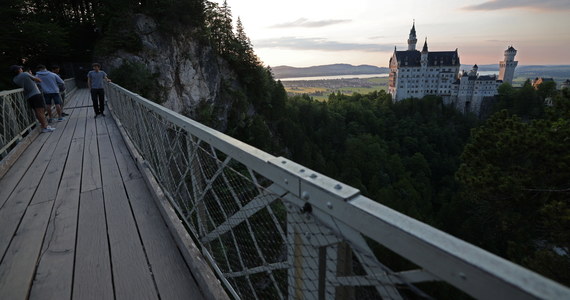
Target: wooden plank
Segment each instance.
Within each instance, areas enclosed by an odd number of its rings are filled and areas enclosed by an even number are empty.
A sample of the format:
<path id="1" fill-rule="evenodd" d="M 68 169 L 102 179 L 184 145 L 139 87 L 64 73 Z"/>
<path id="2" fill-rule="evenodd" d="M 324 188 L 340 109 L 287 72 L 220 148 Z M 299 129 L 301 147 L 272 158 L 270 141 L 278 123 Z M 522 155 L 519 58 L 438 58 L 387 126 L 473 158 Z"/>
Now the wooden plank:
<path id="1" fill-rule="evenodd" d="M 84 143 L 85 119 L 80 117 L 86 113 L 82 113 L 76 108 L 70 112 L 70 120 L 75 119 L 77 122 L 71 143 L 67 160 L 59 189 L 46 235 L 44 245 L 30 294 L 30 299 L 67 299 L 71 297 L 73 278 L 73 267 L 75 255 L 75 246 L 77 227 L 77 221 L 79 205 L 82 159 Z"/>
<path id="2" fill-rule="evenodd" d="M 69 150 L 72 137 L 78 120 L 74 118 L 58 123 L 58 131 L 62 132 L 60 138 L 58 141 L 56 148 L 50 158 L 50 161 L 38 187 L 38 191 L 34 196 L 31 203 L 35 204 L 42 201 L 49 200 L 54 200 L 56 197 L 59 185 Z"/>
<path id="3" fill-rule="evenodd" d="M 98 125 L 98 141 L 100 156 L 101 172 L 102 174 L 103 186 L 110 183 L 122 182 L 122 179 L 114 153 L 110 138 L 105 125 L 105 121 L 99 119 L 98 123 L 103 125 Z"/>
<path id="4" fill-rule="evenodd" d="M 105 220 L 105 212 L 102 189 L 90 190 L 80 194 L 80 203 L 77 233 L 77 240 L 74 271 L 73 290 L 73 299 L 114 299 L 113 284 L 108 239 L 107 238 L 107 228 Z"/>
<path id="5" fill-rule="evenodd" d="M 101 182 L 101 172 L 99 164 L 99 149 L 97 143 L 97 127 L 94 118 L 93 120 L 94 113 L 92 108 L 84 108 L 86 112 L 85 139 L 85 145 L 83 159 L 83 171 L 81 185 L 81 192 L 100 188 L 103 186 Z M 87 97 L 85 97 L 85 102 Z"/>
<path id="6" fill-rule="evenodd" d="M 130 200 L 144 246 L 161 299 L 202 299 L 204 298 L 181 254 L 157 208 L 144 180 L 141 178 L 124 182 Z"/>
<path id="7" fill-rule="evenodd" d="M 99 135 L 106 135 L 108 134 L 106 126 L 106 119 L 111 117 L 110 115 L 108 116 L 103 116 L 99 115 L 95 121 L 96 121 L 97 133 Z"/>
<path id="8" fill-rule="evenodd" d="M 38 219 L 43 220 L 45 215 L 49 221 L 53 205 L 53 201 L 56 197 L 61 176 L 69 148 L 72 134 L 75 128 L 76 121 L 72 121 L 70 126 L 66 126 L 68 122 L 60 123 L 60 135 L 46 170 L 41 178 L 40 182 L 27 210 L 33 210 L 36 204 L 47 203 L 51 204 L 44 211 L 36 213 Z M 27 295 L 31 281 L 34 277 L 36 263 L 39 259 L 41 247 L 48 223 L 47 219 L 42 228 L 38 226 L 33 228 L 39 232 L 30 236 L 30 239 L 37 239 L 20 244 L 13 242 L 11 243 L 7 253 L 22 251 L 27 255 L 23 256 L 10 257 L 8 254 L 4 262 L 8 265 L 14 263 L 9 261 L 9 259 L 23 259 L 34 262 L 33 264 L 19 266 L 21 274 L 18 279 L 27 284 L 25 293 Z M 27 228 L 29 222 L 24 215 L 20 227 Z M 16 241 L 19 236 L 20 229 L 13 240 Z M 52 135 L 49 139 L 56 139 L 58 135 Z M 21 265 L 20 261 L 16 263 Z"/>
<path id="9" fill-rule="evenodd" d="M 123 184 L 121 182 L 104 185 L 105 204 L 108 224 L 108 232 L 113 270 L 114 285 L 117 298 L 122 299 L 130 298 L 135 299 L 158 299 L 157 292 L 155 288 L 148 264 L 132 214 Z"/>
<path id="10" fill-rule="evenodd" d="M 144 159 L 140 155 L 130 140 L 119 121 L 115 121 L 131 154 L 135 159 L 143 177 L 167 226 L 180 250 L 183 257 L 201 289 L 206 299 L 230 299 L 223 287 L 211 268 L 205 260 L 202 254 L 182 224 L 178 216 L 172 207 L 152 173 L 144 163 Z"/>
<path id="11" fill-rule="evenodd" d="M 50 134 L 40 134 L 40 136 L 34 141 L 11 167 L 7 172 L 0 182 L 0 208 L 2 207 L 16 187 L 31 165 L 40 151 Z"/>
<path id="12" fill-rule="evenodd" d="M 89 110 L 87 113 L 85 135 L 85 141 L 82 180 L 81 191 L 83 192 L 101 188 L 102 186 L 100 173 L 99 154 L 96 129 L 94 119 L 89 117 L 90 115 Z"/>
<path id="13" fill-rule="evenodd" d="M 50 133 L 48 139 L 42 148 L 34 161 L 13 192 L 0 210 L 0 258 L 4 254 L 12 238 L 18 227 L 27 207 L 35 194 L 38 193 L 38 197 L 36 202 L 54 200 L 55 197 L 50 200 L 42 195 L 42 191 L 38 191 L 38 187 L 54 151 L 62 134 L 62 130 Z"/>
<path id="14" fill-rule="evenodd" d="M 51 211 L 53 201 L 47 201 L 34 205 L 30 206 L 23 218 L 22 224 L 19 228 L 4 258 L 3 262 L 0 266 L 0 299 L 26 299 L 28 294 L 33 277 L 38 255 L 41 249 L 42 241 Z"/>
<path id="15" fill-rule="evenodd" d="M 136 164 L 121 135 L 116 123 L 113 118 L 110 117 L 105 119 L 110 138 L 113 146 L 113 149 L 115 153 L 115 157 L 120 170 L 121 176 L 125 182 L 134 179 L 143 178 Z"/>
<path id="16" fill-rule="evenodd" d="M 17 161 L 24 152 L 33 142 L 39 135 L 40 133 L 39 129 L 36 129 L 29 131 L 29 134 L 20 140 L 17 144 L 5 157 L 0 160 L 0 181 L 4 176 Z M 4 201 L 0 200 L 0 208 L 2 205 Z"/>
<path id="17" fill-rule="evenodd" d="M 106 118 L 107 129 L 111 140 L 117 163 L 130 200 L 132 209 L 136 220 L 147 257 L 152 270 L 153 276 L 162 299 L 203 299 L 202 295 L 178 249 L 172 238 L 168 229 L 157 208 L 142 176 L 135 163 L 119 131 L 115 122 L 112 118 Z"/>
<path id="18" fill-rule="evenodd" d="M 99 152 L 107 154 L 101 157 L 101 170 L 103 182 L 103 188 L 111 254 L 115 292 L 118 299 L 159 299 L 149 268 L 136 225 L 114 156 L 108 134 L 99 134 Z"/>

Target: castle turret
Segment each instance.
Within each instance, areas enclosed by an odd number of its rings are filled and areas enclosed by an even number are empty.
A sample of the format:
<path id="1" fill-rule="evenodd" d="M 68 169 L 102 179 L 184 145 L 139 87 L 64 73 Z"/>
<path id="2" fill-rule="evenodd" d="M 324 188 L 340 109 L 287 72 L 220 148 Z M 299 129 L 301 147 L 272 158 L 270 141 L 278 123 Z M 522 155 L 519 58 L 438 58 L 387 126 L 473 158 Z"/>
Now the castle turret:
<path id="1" fill-rule="evenodd" d="M 421 53 L 421 57 L 420 62 L 422 67 L 426 67 L 428 63 L 428 52 L 427 37 L 426 37 Z"/>
<path id="2" fill-rule="evenodd" d="M 469 73 L 469 76 L 475 77 L 477 76 L 478 68 L 477 64 L 475 64 L 472 69 Z"/>
<path id="3" fill-rule="evenodd" d="M 514 60 L 517 50 L 510 45 L 506 51 L 505 49 L 504 56 L 504 60 L 500 62 L 499 76 L 499 80 L 511 84 L 514 77 L 514 72 L 518 62 Z"/>
<path id="4" fill-rule="evenodd" d="M 416 34 L 415 25 L 415 21 L 414 19 L 413 25 L 410 31 L 408 42 L 408 51 L 412 51 L 416 50 L 416 45 L 417 41 Z"/>

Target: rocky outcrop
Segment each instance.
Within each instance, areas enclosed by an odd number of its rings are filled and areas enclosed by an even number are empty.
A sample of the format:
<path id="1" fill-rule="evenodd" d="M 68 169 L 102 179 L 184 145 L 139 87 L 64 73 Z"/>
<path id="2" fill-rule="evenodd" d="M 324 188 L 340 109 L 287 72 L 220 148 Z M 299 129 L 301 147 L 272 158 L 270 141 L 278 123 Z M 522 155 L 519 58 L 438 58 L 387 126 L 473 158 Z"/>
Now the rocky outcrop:
<path id="1" fill-rule="evenodd" d="M 218 107 L 217 111 L 222 113 L 218 118 L 222 127 L 225 127 L 223 120 L 231 105 L 231 99 L 225 99 L 222 90 L 222 84 L 234 88 L 238 88 L 238 84 L 234 74 L 230 69 L 227 63 L 216 54 L 211 47 L 202 45 L 193 35 L 194 31 L 190 30 L 174 35 L 162 32 L 154 20 L 144 15 L 134 15 L 135 32 L 143 43 L 143 49 L 137 53 L 131 53 L 120 51 L 101 59 L 105 64 L 106 70 L 111 71 L 126 62 L 137 62 L 146 65 L 149 71 L 157 75 L 158 84 L 162 90 L 162 105 L 177 112 L 182 113 L 192 117 L 201 101 Z"/>

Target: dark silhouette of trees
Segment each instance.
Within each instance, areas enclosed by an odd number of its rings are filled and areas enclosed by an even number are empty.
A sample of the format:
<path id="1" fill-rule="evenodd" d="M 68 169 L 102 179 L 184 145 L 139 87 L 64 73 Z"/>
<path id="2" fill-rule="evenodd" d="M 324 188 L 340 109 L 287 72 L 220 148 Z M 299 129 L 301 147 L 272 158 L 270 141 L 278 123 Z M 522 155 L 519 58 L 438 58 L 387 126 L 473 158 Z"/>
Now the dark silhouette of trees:
<path id="1" fill-rule="evenodd" d="M 567 252 L 570 247 L 570 234 L 566 228 L 570 228 L 570 206 L 567 199 L 570 194 L 570 157 L 567 150 L 570 139 L 570 96 L 561 94 L 555 98 L 553 107 L 546 108 L 545 117 L 526 121 L 506 110 L 499 112 L 474 131 L 461 157 L 462 163 L 456 177 L 464 187 L 461 197 L 468 216 L 462 225 L 463 229 L 462 235 L 470 241 L 518 263 L 533 269 L 567 285 L 570 284 L 570 259 Z M 521 95 L 523 102 L 534 96 L 534 89 L 522 88 L 531 95 Z"/>

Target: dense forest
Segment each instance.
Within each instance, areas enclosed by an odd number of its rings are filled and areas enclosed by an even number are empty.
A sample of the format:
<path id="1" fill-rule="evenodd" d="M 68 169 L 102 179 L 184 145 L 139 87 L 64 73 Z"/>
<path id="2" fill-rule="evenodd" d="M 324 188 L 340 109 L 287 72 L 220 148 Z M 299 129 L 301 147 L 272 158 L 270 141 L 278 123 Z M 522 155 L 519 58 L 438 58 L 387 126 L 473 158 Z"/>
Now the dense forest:
<path id="1" fill-rule="evenodd" d="M 140 13 L 154 17 L 163 30 L 176 34 L 177 30 L 193 30 L 198 38 L 211 47 L 234 68 L 243 89 L 229 91 L 234 99 L 226 133 L 276 155 L 281 155 L 360 189 L 363 194 L 401 212 L 430 224 L 570 286 L 570 205 L 568 201 L 570 197 L 570 90 L 557 91 L 550 82 L 536 89 L 527 82 L 518 90 L 505 83 L 501 86 L 491 116 L 485 120 L 459 113 L 436 97 L 409 99 L 395 103 L 384 91 L 353 95 L 333 94 L 323 103 L 306 96 L 288 97 L 281 83 L 273 79 L 271 70 L 258 59 L 239 19 L 234 23 L 230 7 L 199 0 L 146 1 L 106 0 L 52 1 L 4 0 L 0 7 L 0 63 L 6 67 L 0 79 L 0 89 L 11 88 L 7 66 L 17 63 L 33 66 L 40 62 L 45 64 L 90 62 L 94 57 L 119 49 L 135 49 L 142 46 L 130 29 L 129 16 Z M 217 113 L 220 108 L 215 106 L 200 107 L 196 119 L 212 127 L 219 127 Z M 118 73 L 115 81 L 137 92 L 149 85 L 130 86 L 128 79 Z"/>

